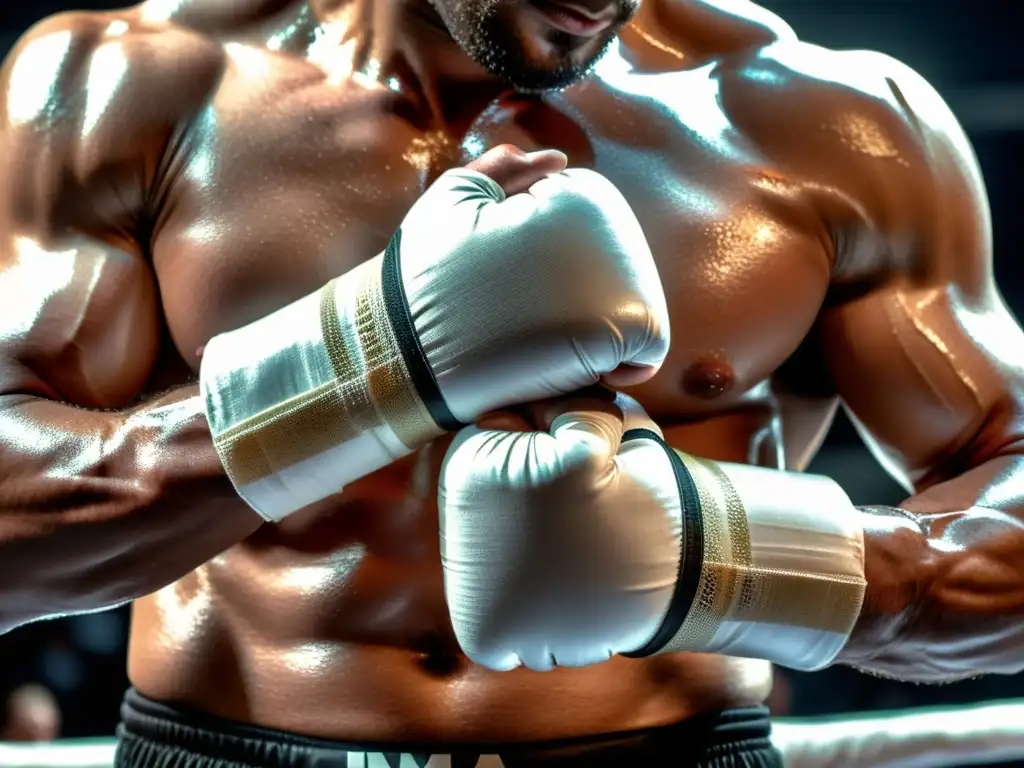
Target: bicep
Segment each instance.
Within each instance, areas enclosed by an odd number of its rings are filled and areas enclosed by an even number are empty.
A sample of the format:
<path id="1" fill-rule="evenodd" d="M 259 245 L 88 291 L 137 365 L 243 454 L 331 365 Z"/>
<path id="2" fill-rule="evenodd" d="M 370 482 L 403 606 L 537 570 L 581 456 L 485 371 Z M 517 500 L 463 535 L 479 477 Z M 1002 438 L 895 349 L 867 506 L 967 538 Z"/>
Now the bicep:
<path id="1" fill-rule="evenodd" d="M 112 42 L 103 36 L 110 23 L 84 14 L 53 17 L 22 38 L 0 73 L 0 219 L 0 394 L 20 393 L 57 399 L 88 407 L 116 408 L 136 397 L 153 366 L 159 335 L 158 304 L 153 276 L 132 229 L 144 214 L 148 157 L 120 135 L 133 120 L 124 111 L 99 118 L 93 117 L 96 59 Z"/>
<path id="2" fill-rule="evenodd" d="M 0 235 L 0 303 L 6 309 L 0 316 L 0 394 L 30 394 L 96 408 L 114 408 L 126 405 L 138 394 L 152 370 L 159 341 L 159 319 L 155 287 L 149 268 L 139 255 L 82 237 L 55 242 L 5 232 Z"/>
<path id="3" fill-rule="evenodd" d="M 995 289 L 973 298 L 952 282 L 931 286 L 894 286 L 875 291 L 861 299 L 824 312 L 821 323 L 826 362 L 844 402 L 870 446 L 886 466 L 904 485 L 929 485 L 956 468 L 973 465 L 1002 449 L 1015 433 L 1019 409 L 1015 399 L 1024 383 L 1024 341 L 1021 330 Z"/>
<path id="4" fill-rule="evenodd" d="M 881 279 L 860 296 L 824 310 L 821 321 L 825 355 L 840 394 L 864 435 L 891 472 L 919 488 L 936 483 L 1005 449 L 1010 442 L 1019 439 L 1020 395 L 1024 381 L 1024 346 L 1021 329 L 1003 301 L 994 281 L 990 213 L 980 170 L 966 136 L 942 100 L 923 80 L 905 69 L 890 84 L 900 97 L 905 134 L 899 138 L 909 160 L 897 175 L 892 173 L 884 207 L 867 195 L 867 206 L 874 206 L 875 237 L 888 257 Z"/>

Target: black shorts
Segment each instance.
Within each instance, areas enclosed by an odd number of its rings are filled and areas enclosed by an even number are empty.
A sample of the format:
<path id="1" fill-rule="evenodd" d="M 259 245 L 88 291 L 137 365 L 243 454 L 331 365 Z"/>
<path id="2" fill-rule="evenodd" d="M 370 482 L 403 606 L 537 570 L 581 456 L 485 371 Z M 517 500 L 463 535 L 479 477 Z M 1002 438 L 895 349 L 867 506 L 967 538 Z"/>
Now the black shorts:
<path id="1" fill-rule="evenodd" d="M 705 715 L 671 726 L 554 742 L 511 744 L 459 744 L 347 743 L 307 738 L 229 721 L 156 703 L 130 689 L 124 700 L 115 768 L 365 768 L 513 768 L 520 766 L 582 767 L 601 766 L 695 768 L 784 768 L 781 754 L 771 746 L 769 715 L 765 708 L 737 709 Z"/>

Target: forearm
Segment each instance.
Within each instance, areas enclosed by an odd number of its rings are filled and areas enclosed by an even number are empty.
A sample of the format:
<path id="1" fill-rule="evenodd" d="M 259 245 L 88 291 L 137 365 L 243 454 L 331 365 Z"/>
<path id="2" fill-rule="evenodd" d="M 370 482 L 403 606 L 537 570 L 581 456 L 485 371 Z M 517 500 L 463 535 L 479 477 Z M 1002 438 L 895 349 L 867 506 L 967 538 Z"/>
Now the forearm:
<path id="1" fill-rule="evenodd" d="M 213 446 L 197 387 L 181 389 L 136 408 L 119 412 L 89 411 L 36 398 L 0 398 L 0 584 L 0 631 L 35 618 L 100 609 L 126 601 L 163 587 L 255 531 L 262 520 L 236 495 Z"/>
<path id="2" fill-rule="evenodd" d="M 921 682 L 947 682 L 988 673 L 1014 674 L 1024 668 L 1024 557 L 1024 502 L 1019 487 L 1024 474 L 1024 456 L 1005 454 L 914 496 L 899 507 L 854 507 L 847 501 L 837 501 L 822 479 L 807 475 L 685 459 L 700 491 L 705 544 L 702 560 L 697 598 L 675 638 L 676 648 L 760 657 L 800 669 L 812 669 L 817 662 L 846 664 L 879 675 Z M 701 630 L 706 639 L 695 645 L 690 625 Z M 812 650 L 807 656 L 793 650 L 802 643 Z M 719 468 L 717 473 L 700 469 L 700 465 Z M 828 656 L 828 647 L 834 647 L 839 655 Z"/>
<path id="3" fill-rule="evenodd" d="M 839 661 L 881 675 L 923 682 L 944 682 L 987 673 L 1015 673 L 1024 669 L 1024 633 L 1021 629 L 1024 600 L 1024 503 L 1019 487 L 1024 476 L 1024 456 L 1004 455 L 908 499 L 898 508 L 875 507 L 863 510 L 865 530 L 865 566 L 868 586 L 861 615 Z"/>

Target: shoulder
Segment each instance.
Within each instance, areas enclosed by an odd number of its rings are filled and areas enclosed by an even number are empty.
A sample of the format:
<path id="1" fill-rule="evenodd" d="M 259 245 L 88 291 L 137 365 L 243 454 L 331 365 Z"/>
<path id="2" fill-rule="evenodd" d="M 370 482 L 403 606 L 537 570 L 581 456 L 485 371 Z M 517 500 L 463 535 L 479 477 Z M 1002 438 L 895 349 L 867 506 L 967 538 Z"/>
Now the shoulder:
<path id="1" fill-rule="evenodd" d="M 18 42 L 4 64 L 0 81 L 6 93 L 6 124 L 26 124 L 47 116 L 51 118 L 72 113 L 90 101 L 96 106 L 98 98 L 115 99 L 119 93 L 140 97 L 139 88 L 146 88 L 150 98 L 137 100 L 152 109 L 173 91 L 181 102 L 189 103 L 195 87 L 204 88 L 218 73 L 223 54 L 212 40 L 176 25 L 147 23 L 137 8 L 116 13 L 72 12 L 50 17 L 29 30 Z"/>
<path id="2" fill-rule="evenodd" d="M 147 0 L 135 8 L 139 17 L 150 24 L 170 24 L 182 29 L 188 29 L 211 36 L 234 35 L 269 23 L 292 22 L 308 16 L 309 0 Z"/>
<path id="3" fill-rule="evenodd" d="M 851 164 L 857 167 L 890 165 L 893 171 L 922 169 L 935 155 L 952 152 L 970 156 L 970 149 L 956 118 L 935 89 L 912 68 L 887 55 L 873 51 L 833 50 L 802 41 L 783 19 L 748 0 L 644 0 L 637 20 L 647 33 L 655 29 L 687 54 L 688 67 L 708 65 L 718 84 L 721 106 L 731 124 L 758 150 L 787 166 L 820 165 L 820 154 L 841 165 Z M 678 56 L 671 68 L 678 69 Z"/>
<path id="4" fill-rule="evenodd" d="M 18 42 L 0 69 L 0 175 L 17 180 L 19 191 L 18 215 L 30 217 L 53 215 L 53 205 L 64 199 L 61 193 L 88 189 L 115 169 L 133 168 L 137 178 L 147 177 L 175 132 L 189 122 L 209 99 L 224 67 L 221 47 L 208 38 L 172 24 L 151 24 L 142 19 L 137 9 L 112 13 L 73 12 L 50 17 L 29 30 Z"/>
<path id="5" fill-rule="evenodd" d="M 794 39 L 769 45 L 723 63 L 720 73 L 726 108 L 731 118 L 750 132 L 753 138 L 773 144 L 772 127 L 796 133 L 802 144 L 830 146 L 837 142 L 865 155 L 897 159 L 903 151 L 913 153 L 915 147 L 925 151 L 930 141 L 963 136 L 954 115 L 933 86 L 910 67 L 885 54 L 869 51 L 834 51 Z"/>
<path id="6" fill-rule="evenodd" d="M 675 71 L 682 65 L 690 69 L 760 49 L 777 42 L 796 39 L 796 34 L 786 22 L 774 13 L 748 0 L 643 0 L 633 21 L 622 33 L 629 46 L 643 52 L 642 70 Z"/>
<path id="7" fill-rule="evenodd" d="M 720 65 L 721 100 L 731 123 L 770 165 L 815 192 L 818 206 L 830 231 L 861 231 L 880 238 L 882 251 L 898 240 L 905 243 L 937 236 L 935 222 L 954 204 L 962 208 L 958 223 L 962 230 L 947 237 L 980 243 L 989 225 L 987 200 L 978 164 L 968 138 L 953 113 L 936 89 L 912 68 L 887 55 L 869 51 L 835 51 L 795 40 L 774 43 Z"/>

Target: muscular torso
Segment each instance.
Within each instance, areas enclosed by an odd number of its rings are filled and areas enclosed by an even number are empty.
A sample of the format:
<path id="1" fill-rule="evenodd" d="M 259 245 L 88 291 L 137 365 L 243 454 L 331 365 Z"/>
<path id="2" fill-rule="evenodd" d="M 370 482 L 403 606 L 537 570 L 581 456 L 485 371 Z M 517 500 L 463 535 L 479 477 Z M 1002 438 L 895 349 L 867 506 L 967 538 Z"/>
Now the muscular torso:
<path id="1" fill-rule="evenodd" d="M 465 163 L 498 143 L 563 149 L 573 165 L 591 167 L 610 178 L 630 201 L 648 237 L 668 294 L 674 347 L 657 378 L 633 391 L 678 448 L 710 458 L 791 467 L 811 455 L 833 409 L 831 400 L 797 401 L 781 388 L 779 371 L 812 329 L 833 277 L 832 243 L 816 212 L 815 185 L 760 155 L 755 142 L 731 125 L 721 90 L 730 86 L 728 71 L 709 66 L 643 69 L 644 55 L 665 58 L 642 36 L 628 33 L 586 83 L 557 94 L 492 102 L 459 131 L 433 129 L 408 116 L 401 93 L 351 77 L 332 79 L 307 59 L 252 44 L 226 46 L 226 70 L 209 104 L 170 144 L 153 185 L 161 202 L 151 239 L 152 267 L 159 283 L 168 334 L 151 390 L 186 382 L 198 371 L 199 351 L 210 337 L 297 299 L 380 252 L 412 203 L 444 168 Z M 683 654 L 642 661 L 618 659 L 590 669 L 497 674 L 472 666 L 459 653 L 447 617 L 437 545 L 436 477 L 446 446 L 443 441 L 346 489 L 331 505 L 263 529 L 177 583 L 135 604 L 130 656 L 130 677 L 142 693 L 236 719 L 332 739 L 479 740 L 544 739 L 664 724 L 704 710 L 760 703 L 770 687 L 770 669 L 762 663 Z"/>

